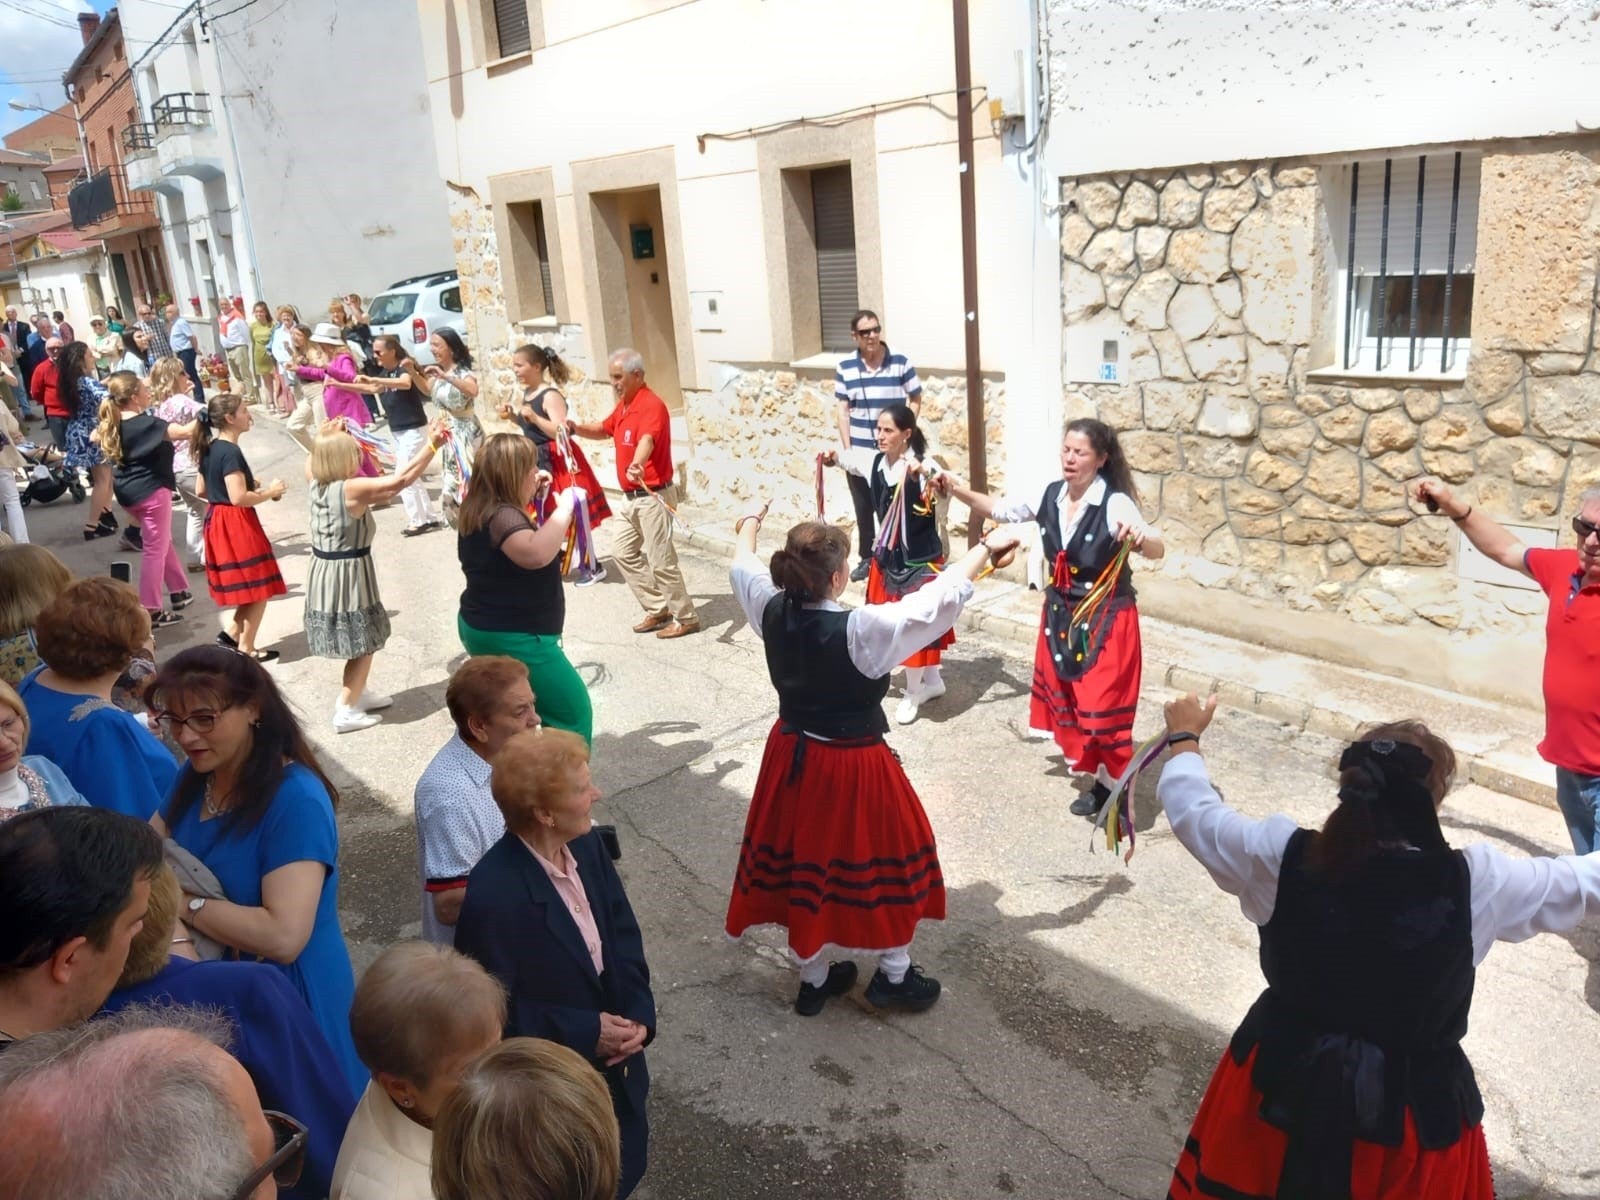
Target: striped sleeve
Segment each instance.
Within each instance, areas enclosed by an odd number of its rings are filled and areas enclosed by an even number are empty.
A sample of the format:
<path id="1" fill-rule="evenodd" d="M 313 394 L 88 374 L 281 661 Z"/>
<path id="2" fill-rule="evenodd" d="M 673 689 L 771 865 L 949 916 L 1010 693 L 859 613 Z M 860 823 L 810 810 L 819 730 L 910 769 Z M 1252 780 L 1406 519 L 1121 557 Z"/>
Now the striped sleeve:
<path id="1" fill-rule="evenodd" d="M 923 387 L 914 367 L 910 364 L 909 360 L 905 360 L 900 382 L 903 391 L 908 399 L 914 399 L 920 396 Z"/>

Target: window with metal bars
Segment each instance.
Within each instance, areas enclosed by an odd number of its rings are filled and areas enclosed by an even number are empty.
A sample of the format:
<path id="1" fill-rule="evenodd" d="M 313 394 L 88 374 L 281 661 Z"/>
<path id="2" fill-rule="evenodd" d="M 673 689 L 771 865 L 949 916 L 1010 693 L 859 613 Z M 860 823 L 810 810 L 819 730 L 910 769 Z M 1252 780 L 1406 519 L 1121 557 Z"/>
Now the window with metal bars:
<path id="1" fill-rule="evenodd" d="M 853 348 L 849 321 L 859 307 L 853 197 L 850 166 L 840 165 L 813 170 L 810 179 L 817 264 L 821 338 L 825 351 L 845 351 Z"/>
<path id="2" fill-rule="evenodd" d="M 531 49 L 531 37 L 527 0 L 492 0 L 492 13 L 498 56 L 503 57 L 526 52 Z"/>
<path id="3" fill-rule="evenodd" d="M 1457 374 L 1465 368 L 1470 342 L 1481 158 L 1477 154 L 1460 151 L 1356 161 L 1337 169 L 1328 204 L 1337 232 L 1342 234 L 1339 369 L 1399 375 Z M 1341 222 L 1338 201 L 1345 202 Z"/>

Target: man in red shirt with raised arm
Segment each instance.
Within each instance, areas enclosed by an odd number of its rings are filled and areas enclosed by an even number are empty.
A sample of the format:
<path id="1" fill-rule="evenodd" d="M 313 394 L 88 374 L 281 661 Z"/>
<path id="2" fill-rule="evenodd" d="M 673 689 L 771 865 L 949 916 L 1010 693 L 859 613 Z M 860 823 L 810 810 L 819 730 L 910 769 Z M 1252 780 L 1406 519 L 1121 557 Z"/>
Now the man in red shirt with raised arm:
<path id="1" fill-rule="evenodd" d="M 700 631 L 699 618 L 687 591 L 672 540 L 672 510 L 680 500 L 672 463 L 670 417 L 664 401 L 646 385 L 642 355 L 626 347 L 612 353 L 607 367 L 617 405 L 598 425 L 568 421 L 570 431 L 587 438 L 613 438 L 619 483 L 626 501 L 619 511 L 621 522 L 613 542 L 613 556 L 647 616 L 632 628 L 639 633 L 654 632 L 658 639 L 673 639 Z"/>

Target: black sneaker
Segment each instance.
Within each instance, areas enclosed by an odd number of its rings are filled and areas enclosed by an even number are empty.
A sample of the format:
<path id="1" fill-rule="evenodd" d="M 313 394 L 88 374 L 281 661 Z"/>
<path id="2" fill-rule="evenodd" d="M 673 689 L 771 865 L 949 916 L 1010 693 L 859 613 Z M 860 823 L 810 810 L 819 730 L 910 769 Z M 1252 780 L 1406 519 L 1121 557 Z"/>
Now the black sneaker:
<path id="1" fill-rule="evenodd" d="M 870 560 L 863 558 L 851 572 L 849 578 L 853 582 L 862 582 L 868 578 L 870 571 Z"/>
<path id="2" fill-rule="evenodd" d="M 192 592 L 186 590 L 170 593 L 170 603 L 173 610 L 181 610 L 194 603 L 194 597 Z"/>
<path id="3" fill-rule="evenodd" d="M 808 1017 L 820 1014 L 829 997 L 845 994 L 854 986 L 858 977 L 858 970 L 854 961 L 831 962 L 824 984 L 817 986 L 801 983 L 794 1007 L 797 1014 Z"/>
<path id="4" fill-rule="evenodd" d="M 141 530 L 130 526 L 123 529 L 118 544 L 123 548 L 133 551 L 142 551 L 143 547 Z"/>
<path id="5" fill-rule="evenodd" d="M 877 1008 L 897 1008 L 909 1011 L 924 1011 L 937 1002 L 941 993 L 941 985 L 936 979 L 926 976 L 920 966 L 911 965 L 900 984 L 892 984 L 880 968 L 875 972 L 864 993 L 867 1002 Z"/>
<path id="6" fill-rule="evenodd" d="M 179 614 L 169 610 L 150 613 L 152 629 L 158 629 L 174 625 L 185 619 Z"/>
<path id="7" fill-rule="evenodd" d="M 1095 817 L 1110 795 L 1110 789 L 1102 782 L 1096 779 L 1088 791 L 1080 792 L 1070 805 L 1070 811 L 1074 816 Z"/>

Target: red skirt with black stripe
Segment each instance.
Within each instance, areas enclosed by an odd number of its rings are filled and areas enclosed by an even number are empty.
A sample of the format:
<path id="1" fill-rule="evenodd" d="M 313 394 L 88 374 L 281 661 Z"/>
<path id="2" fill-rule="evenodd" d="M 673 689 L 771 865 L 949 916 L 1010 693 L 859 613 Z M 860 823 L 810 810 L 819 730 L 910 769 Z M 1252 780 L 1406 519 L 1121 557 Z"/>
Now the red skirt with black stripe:
<path id="1" fill-rule="evenodd" d="M 1101 765 L 1112 779 L 1117 778 L 1130 762 L 1133 748 L 1133 728 L 1142 676 L 1142 646 L 1136 606 L 1129 604 L 1109 615 L 1112 625 L 1090 667 L 1074 681 L 1063 681 L 1056 672 L 1042 615 L 1040 636 L 1037 643 L 1030 709 L 1030 728 L 1050 734 L 1074 770 L 1093 775 Z"/>
<path id="2" fill-rule="evenodd" d="M 604 490 L 578 445 L 574 441 L 570 444 L 571 460 L 570 464 L 558 444 L 552 444 L 550 456 L 552 480 L 552 493 L 557 493 L 570 486 L 580 486 L 587 495 L 586 505 L 591 529 L 596 527 L 612 514 Z"/>
<path id="3" fill-rule="evenodd" d="M 233 607 L 266 600 L 286 593 L 287 589 L 255 508 L 213 503 L 207 509 L 204 527 L 204 552 L 207 582 L 211 597 L 219 606 Z"/>
<path id="4" fill-rule="evenodd" d="M 1225 1051 L 1208 1087 L 1179 1160 L 1167 1196 L 1169 1200 L 1282 1200 L 1277 1191 L 1288 1139 L 1285 1133 L 1259 1117 L 1263 1097 L 1251 1081 L 1256 1050 L 1241 1065 L 1229 1051 Z M 1392 1147 L 1356 1139 L 1352 1145 L 1350 1200 L 1493 1200 L 1494 1192 L 1486 1142 L 1480 1124 L 1464 1128 L 1459 1139 L 1446 1149 L 1430 1150 L 1420 1146 L 1414 1121 L 1408 1110 L 1402 1144 Z"/>
<path id="5" fill-rule="evenodd" d="M 916 668 L 939 665 L 943 650 L 956 642 L 953 629 L 946 632 L 927 646 L 919 650 L 902 662 L 902 666 Z M 866 604 L 881 604 L 891 602 L 898 597 L 891 596 L 886 587 L 882 571 L 876 559 L 871 559 L 865 594 Z M 919 590 L 934 579 L 935 575 L 928 575 L 913 591 Z M 929 564 L 937 571 L 944 566 L 944 559 L 940 558 Z"/>
<path id="6" fill-rule="evenodd" d="M 943 920 L 946 908 L 945 889 L 931 825 L 897 758 L 881 739 L 864 744 L 829 743 L 786 731 L 776 724 L 769 734 L 747 820 L 725 927 L 733 938 L 758 925 L 787 927 L 789 947 L 801 961 L 811 960 L 830 945 L 843 950 L 875 952 L 909 945 L 920 920 Z M 803 761 L 795 772 L 796 746 L 803 739 Z"/>

